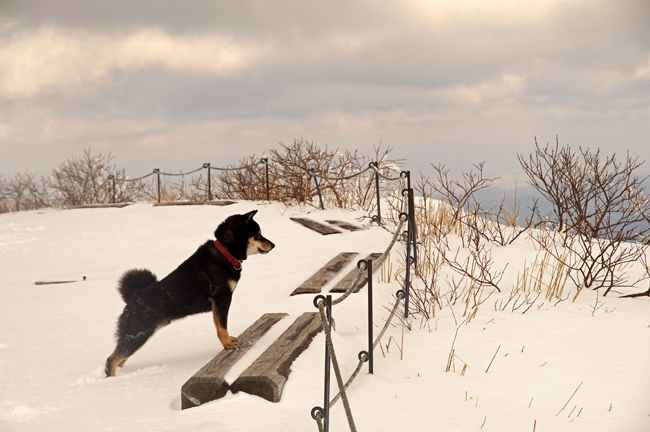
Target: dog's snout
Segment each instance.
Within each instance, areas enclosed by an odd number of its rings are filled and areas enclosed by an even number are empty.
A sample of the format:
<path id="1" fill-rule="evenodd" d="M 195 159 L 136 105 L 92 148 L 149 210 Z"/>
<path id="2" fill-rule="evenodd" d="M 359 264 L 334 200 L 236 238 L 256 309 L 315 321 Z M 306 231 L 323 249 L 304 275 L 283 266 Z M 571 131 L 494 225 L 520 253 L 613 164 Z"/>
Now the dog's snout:
<path id="1" fill-rule="evenodd" d="M 260 243 L 260 251 L 265 254 L 266 253 L 270 252 L 275 246 L 275 244 L 267 239 L 263 238 L 261 242 Z"/>

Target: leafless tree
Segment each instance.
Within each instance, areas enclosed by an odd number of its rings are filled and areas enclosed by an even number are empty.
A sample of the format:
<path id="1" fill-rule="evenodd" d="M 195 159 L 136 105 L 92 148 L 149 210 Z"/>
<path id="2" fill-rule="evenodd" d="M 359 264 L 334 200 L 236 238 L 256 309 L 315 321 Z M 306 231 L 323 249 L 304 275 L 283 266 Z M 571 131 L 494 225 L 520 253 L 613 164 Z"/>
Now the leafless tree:
<path id="1" fill-rule="evenodd" d="M 635 285 L 628 279 L 625 266 L 636 261 L 645 253 L 648 245 L 645 240 L 650 231 L 646 216 L 650 213 L 650 205 L 644 197 L 644 183 L 647 178 L 638 178 L 634 172 L 644 163 L 628 154 L 621 163 L 614 154 L 603 159 L 599 149 L 595 152 L 581 148 L 575 153 L 569 145 L 560 147 L 558 139 L 555 146 L 542 148 L 536 143 L 536 150 L 527 157 L 518 155 L 522 167 L 529 178 L 529 182 L 552 207 L 550 214 L 539 216 L 548 220 L 549 225 L 532 236 L 542 248 L 559 260 L 566 256 L 564 263 L 571 269 L 570 277 L 578 286 L 595 289 L 605 288 L 604 296 L 614 288 Z"/>
<path id="2" fill-rule="evenodd" d="M 0 213 L 8 212 L 10 209 L 8 205 L 8 201 L 9 197 L 7 193 L 8 185 L 8 181 L 0 172 Z"/>
<path id="3" fill-rule="evenodd" d="M 432 179 L 422 176 L 414 183 L 414 189 L 419 197 L 415 205 L 415 216 L 418 229 L 418 267 L 414 271 L 415 282 L 411 290 L 410 312 L 426 321 L 434 315 L 436 306 L 441 310 L 445 304 L 449 305 L 453 314 L 453 307 L 460 298 L 464 298 L 465 314 L 474 315 L 478 306 L 486 300 L 482 295 L 490 296 L 492 292 L 501 291 L 500 284 L 507 268 L 496 268 L 492 255 L 491 243 L 509 244 L 530 226 L 520 228 L 516 226 L 517 207 L 507 210 L 505 204 L 501 203 L 496 217 L 492 210 L 484 211 L 476 196 L 477 192 L 490 187 L 496 179 L 486 178 L 483 174 L 483 163 L 474 166 L 474 170 L 462 173 L 462 180 L 454 180 L 449 177 L 449 172 L 443 165 L 433 166 L 438 176 Z M 453 234 L 462 240 L 462 246 L 449 247 L 449 239 Z M 435 201 L 434 196 L 442 196 L 442 201 Z M 440 288 L 447 284 L 447 293 Z M 497 223 L 508 225 L 496 227 Z"/>
<path id="4" fill-rule="evenodd" d="M 494 261 L 490 250 L 492 249 L 483 244 L 475 248 L 469 248 L 469 253 L 462 259 L 463 253 L 459 247 L 453 254 L 449 253 L 443 255 L 445 261 L 453 271 L 470 280 L 475 284 L 481 287 L 485 286 L 494 288 L 501 293 L 499 285 L 507 267 L 495 270 L 493 267 Z"/>
<path id="5" fill-rule="evenodd" d="M 640 261 L 644 269 L 646 278 L 650 278 L 650 263 L 648 259 L 648 256 L 644 254 L 644 255 L 641 256 Z M 631 294 L 623 296 L 621 297 L 626 297 L 630 298 L 647 296 L 650 297 L 650 286 L 646 291 L 638 293 Z"/>
<path id="6" fill-rule="evenodd" d="M 262 200 L 266 199 L 266 189 L 265 166 L 258 164 L 260 158 L 255 155 L 241 159 L 238 165 L 232 165 L 228 166 L 231 170 L 227 171 L 218 171 L 215 176 L 218 181 L 217 195 L 223 198 L 251 200 Z M 278 177 L 274 171 L 269 171 L 269 182 L 275 190 L 273 197 L 276 197 Z M 247 168 L 233 170 L 231 169 L 246 166 Z"/>
<path id="7" fill-rule="evenodd" d="M 342 151 L 297 138 L 291 145 L 279 143 L 280 148 L 270 150 L 269 167 L 269 196 L 271 200 L 289 204 L 313 204 L 317 196 L 315 177 L 317 178 L 324 204 L 340 208 L 361 208 L 370 212 L 375 202 L 374 175 L 374 171 L 368 171 L 362 175 L 343 180 L 339 178 L 352 176 L 364 170 L 370 161 L 381 162 L 380 167 L 386 175 L 388 170 L 397 168 L 397 161 L 388 160 L 389 148 L 382 154 L 379 146 L 375 150 L 375 159 L 346 150 Z M 224 198 L 261 200 L 266 199 L 266 167 L 256 162 L 261 160 L 253 156 L 241 160 L 237 165 L 229 165 L 231 169 L 247 167 L 243 169 L 220 171 L 216 174 L 218 194 Z M 389 190 L 382 180 L 382 190 Z"/>
<path id="8" fill-rule="evenodd" d="M 13 210 L 16 211 L 25 210 L 34 208 L 34 198 L 31 191 L 36 189 L 36 173 L 23 172 L 25 173 L 16 173 L 13 178 L 8 178 L 2 182 L 2 190 L 0 193 L 3 197 L 3 201 L 7 204 L 3 206 L 9 211 Z"/>
<path id="9" fill-rule="evenodd" d="M 90 148 L 84 150 L 82 156 L 74 156 L 62 163 L 52 172 L 51 181 L 51 186 L 56 192 L 59 203 L 63 206 L 112 202 L 113 192 L 113 175 L 115 180 L 115 202 L 121 202 L 136 201 L 144 192 L 144 186 L 139 182 L 128 182 L 124 170 L 118 170 L 112 162 L 114 157 L 109 153 L 105 156 L 101 154 L 93 155 Z"/>
<path id="10" fill-rule="evenodd" d="M 506 208 L 506 201 L 505 190 L 503 199 L 486 211 L 482 209 L 480 205 L 477 208 L 465 223 L 469 225 L 470 231 L 476 234 L 489 242 L 504 246 L 511 244 L 523 234 L 527 232 L 533 227 L 536 220 L 537 206 L 537 200 L 534 200 L 530 208 L 531 212 L 530 216 L 526 216 L 521 225 L 519 223 L 519 219 L 521 206 L 515 189 L 514 202 L 510 208 Z"/>
<path id="11" fill-rule="evenodd" d="M 464 180 L 460 181 L 449 179 L 449 170 L 442 164 L 436 165 L 431 164 L 438 176 L 432 180 L 425 179 L 423 184 L 429 184 L 435 191 L 443 196 L 445 201 L 454 209 L 454 220 L 461 220 L 463 214 L 469 214 L 480 205 L 476 198 L 476 193 L 482 190 L 489 188 L 499 177 L 493 178 L 485 178 L 483 172 L 484 162 L 474 165 L 476 171 L 472 170 L 460 173 Z"/>

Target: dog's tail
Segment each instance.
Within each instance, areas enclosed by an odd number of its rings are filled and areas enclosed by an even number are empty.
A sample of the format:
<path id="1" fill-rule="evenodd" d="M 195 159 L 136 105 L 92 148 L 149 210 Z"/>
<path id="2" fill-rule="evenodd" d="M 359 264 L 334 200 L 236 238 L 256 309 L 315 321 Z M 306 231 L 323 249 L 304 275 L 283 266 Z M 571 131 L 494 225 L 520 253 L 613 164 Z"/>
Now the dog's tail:
<path id="1" fill-rule="evenodd" d="M 145 269 L 131 269 L 123 274 L 118 283 L 118 290 L 125 302 L 128 303 L 137 291 L 158 281 L 157 276 L 150 271 Z"/>

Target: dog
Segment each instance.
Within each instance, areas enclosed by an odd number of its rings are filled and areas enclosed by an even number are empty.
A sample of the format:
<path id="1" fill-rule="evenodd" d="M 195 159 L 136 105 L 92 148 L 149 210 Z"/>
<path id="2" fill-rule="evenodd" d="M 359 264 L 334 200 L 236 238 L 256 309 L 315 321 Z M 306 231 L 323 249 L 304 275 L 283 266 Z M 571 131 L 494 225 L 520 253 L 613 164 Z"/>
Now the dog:
<path id="1" fill-rule="evenodd" d="M 126 361 L 159 329 L 176 320 L 190 315 L 212 311 L 218 339 L 225 349 L 238 349 L 238 340 L 228 334 L 227 320 L 233 294 L 241 274 L 241 262 L 251 255 L 259 253 L 266 254 L 276 247 L 272 242 L 262 236 L 259 225 L 253 220 L 256 210 L 242 215 L 232 215 L 220 224 L 215 231 L 216 240 L 209 240 L 199 247 L 196 252 L 166 277 L 159 281 L 151 271 L 143 269 L 132 269 L 125 272 L 118 282 L 118 290 L 126 304 L 118 320 L 115 336 L 117 341 L 116 348 L 106 361 L 105 372 L 107 377 L 115 376 L 116 367 L 123 367 Z"/>

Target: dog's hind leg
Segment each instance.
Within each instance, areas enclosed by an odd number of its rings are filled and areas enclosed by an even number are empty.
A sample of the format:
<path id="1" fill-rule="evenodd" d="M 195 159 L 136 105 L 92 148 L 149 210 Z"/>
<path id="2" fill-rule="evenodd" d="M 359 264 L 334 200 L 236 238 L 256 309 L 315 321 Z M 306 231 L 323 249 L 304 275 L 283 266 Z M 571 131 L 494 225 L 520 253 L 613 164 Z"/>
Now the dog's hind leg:
<path id="1" fill-rule="evenodd" d="M 150 332 L 142 333 L 142 332 L 136 335 L 128 335 L 125 337 L 118 340 L 117 346 L 112 354 L 108 358 L 106 362 L 105 371 L 107 377 L 115 376 L 116 367 L 123 367 L 127 360 L 131 356 L 140 348 L 141 348 L 154 332 L 155 331 Z"/>
<path id="2" fill-rule="evenodd" d="M 114 377 L 115 375 L 116 368 L 124 364 L 128 358 L 122 357 L 117 348 L 107 359 L 105 367 L 105 373 L 107 377 Z"/>
<path id="3" fill-rule="evenodd" d="M 154 334 L 156 330 L 166 324 L 154 324 L 150 318 L 144 314 L 135 314 L 125 309 L 118 322 L 117 337 L 117 345 L 113 353 L 108 357 L 105 367 L 105 372 L 107 377 L 115 376 L 115 371 L 117 367 L 123 367 L 128 358 L 144 345 L 149 338 Z"/>

